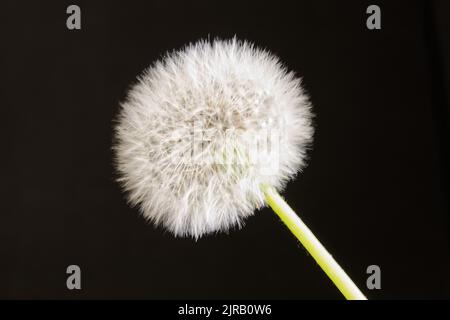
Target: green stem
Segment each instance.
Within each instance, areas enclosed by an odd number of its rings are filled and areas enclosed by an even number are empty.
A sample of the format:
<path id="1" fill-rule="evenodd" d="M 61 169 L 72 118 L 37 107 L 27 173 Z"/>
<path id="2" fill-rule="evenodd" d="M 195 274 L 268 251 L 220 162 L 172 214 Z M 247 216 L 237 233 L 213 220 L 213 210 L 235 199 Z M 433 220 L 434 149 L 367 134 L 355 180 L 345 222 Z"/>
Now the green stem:
<path id="1" fill-rule="evenodd" d="M 302 244 L 332 281 L 345 297 L 347 300 L 367 300 L 366 298 L 350 278 L 328 252 L 311 231 L 289 206 L 273 187 L 263 186 L 263 191 L 266 197 L 266 200 L 269 205 L 281 219 Z"/>

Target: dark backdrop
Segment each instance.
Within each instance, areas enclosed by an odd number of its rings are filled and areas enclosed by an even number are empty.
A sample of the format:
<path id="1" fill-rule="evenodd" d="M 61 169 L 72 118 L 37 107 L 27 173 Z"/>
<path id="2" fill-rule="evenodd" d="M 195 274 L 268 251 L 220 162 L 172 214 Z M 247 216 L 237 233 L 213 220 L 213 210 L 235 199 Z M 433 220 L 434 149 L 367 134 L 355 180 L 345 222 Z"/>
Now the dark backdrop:
<path id="1" fill-rule="evenodd" d="M 128 207 L 114 177 L 111 148 L 113 119 L 129 85 L 142 70 L 166 51 L 205 37 L 231 37 L 236 34 L 276 53 L 288 66 L 303 77 L 317 116 L 315 141 L 309 166 L 297 180 L 290 183 L 285 194 L 291 204 L 366 294 L 373 299 L 410 298 L 449 298 L 450 243 L 448 195 L 448 144 L 449 6 L 443 1 L 216 1 L 73 1 L 2 1 L 0 6 L 1 120 L 2 148 L 0 223 L 0 298 L 319 298 L 340 299 L 341 295 L 311 258 L 268 208 L 248 220 L 244 229 L 199 240 L 178 239 L 146 223 L 136 210 Z M 366 28 L 366 7 L 374 2 L 382 9 L 382 30 L 371 31 Z M 82 11 L 82 31 L 69 31 L 66 27 L 66 6 L 78 4 Z M 66 290 L 66 266 L 78 264 L 82 271 L 82 291 Z M 366 267 L 373 264 L 381 266 L 382 290 L 366 290 Z"/>

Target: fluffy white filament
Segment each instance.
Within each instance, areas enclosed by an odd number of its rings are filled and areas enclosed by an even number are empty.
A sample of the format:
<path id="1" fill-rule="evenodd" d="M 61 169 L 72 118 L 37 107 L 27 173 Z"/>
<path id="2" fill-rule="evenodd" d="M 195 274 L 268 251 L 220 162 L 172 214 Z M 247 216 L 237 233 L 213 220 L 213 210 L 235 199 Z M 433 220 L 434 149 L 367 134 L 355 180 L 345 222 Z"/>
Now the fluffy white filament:
<path id="1" fill-rule="evenodd" d="M 205 234 L 228 229 L 233 226 L 241 226 L 245 217 L 253 214 L 254 210 L 265 205 L 261 184 L 271 185 L 279 191 L 305 164 L 306 150 L 311 141 L 313 132 L 310 105 L 298 78 L 283 67 L 275 56 L 248 43 L 233 39 L 228 41 L 201 41 L 169 54 L 146 70 L 131 89 L 126 100 L 122 103 L 116 127 L 116 163 L 120 182 L 127 194 L 130 204 L 139 207 L 143 216 L 157 224 L 161 224 L 178 236 L 190 236 L 197 238 Z"/>

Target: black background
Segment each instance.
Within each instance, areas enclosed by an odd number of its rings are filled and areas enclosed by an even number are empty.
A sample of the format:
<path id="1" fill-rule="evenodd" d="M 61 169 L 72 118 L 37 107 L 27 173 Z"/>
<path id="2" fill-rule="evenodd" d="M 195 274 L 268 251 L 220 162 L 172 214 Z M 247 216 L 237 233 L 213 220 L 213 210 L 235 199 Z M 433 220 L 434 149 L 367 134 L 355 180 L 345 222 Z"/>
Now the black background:
<path id="1" fill-rule="evenodd" d="M 248 220 L 244 229 L 200 239 L 176 239 L 161 229 L 148 225 L 135 209 L 128 207 L 114 177 L 111 148 L 113 119 L 129 86 L 143 69 L 165 52 L 201 38 L 214 37 L 247 39 L 276 53 L 287 66 L 303 77 L 316 113 L 316 135 L 309 166 L 299 178 L 288 185 L 285 197 L 370 299 L 411 298 L 450 298 L 450 223 L 448 201 L 448 144 L 449 6 L 443 1 L 205 1 L 3 1 L 0 5 L 1 135 L 6 138 L 1 147 L 2 161 L 0 219 L 0 298 L 307 298 L 342 299 L 341 295 L 311 258 L 268 208 Z M 66 28 L 66 7 L 71 4 L 80 5 L 82 14 L 82 30 L 73 32 Z M 82 271 L 82 291 L 69 291 L 66 287 L 66 266 L 78 264 Z M 382 30 L 371 31 L 366 28 L 366 7 L 377 3 L 382 9 Z M 373 264 L 381 266 L 382 290 L 366 290 L 366 267 Z"/>

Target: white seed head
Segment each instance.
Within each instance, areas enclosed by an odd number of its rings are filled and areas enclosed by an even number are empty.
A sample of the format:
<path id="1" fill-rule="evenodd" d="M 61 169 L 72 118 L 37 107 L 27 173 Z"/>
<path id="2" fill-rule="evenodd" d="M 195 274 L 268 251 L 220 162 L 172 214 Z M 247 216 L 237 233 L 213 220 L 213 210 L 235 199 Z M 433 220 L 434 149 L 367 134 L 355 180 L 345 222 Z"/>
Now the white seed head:
<path id="1" fill-rule="evenodd" d="M 285 69 L 274 55 L 234 38 L 228 41 L 201 41 L 169 54 L 142 73 L 122 104 L 117 120 L 115 141 L 116 165 L 120 182 L 128 196 L 129 203 L 140 208 L 143 216 L 157 224 L 161 224 L 177 236 L 190 236 L 197 238 L 208 233 L 227 230 L 234 226 L 240 227 L 246 217 L 265 205 L 264 195 L 261 189 L 261 185 L 269 185 L 280 191 L 305 165 L 306 150 L 311 143 L 313 132 L 310 103 L 301 86 L 300 79 Z"/>

